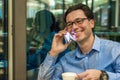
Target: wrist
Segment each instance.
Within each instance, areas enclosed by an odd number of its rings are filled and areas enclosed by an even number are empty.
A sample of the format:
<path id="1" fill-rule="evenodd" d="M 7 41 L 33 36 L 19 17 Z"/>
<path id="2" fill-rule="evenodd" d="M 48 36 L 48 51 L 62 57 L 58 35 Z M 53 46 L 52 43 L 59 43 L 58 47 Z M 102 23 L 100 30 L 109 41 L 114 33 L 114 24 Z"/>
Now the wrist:
<path id="1" fill-rule="evenodd" d="M 109 80 L 109 77 L 106 71 L 101 70 L 100 80 Z"/>
<path id="2" fill-rule="evenodd" d="M 59 54 L 55 51 L 51 50 L 49 51 L 49 55 L 54 57 L 58 55 Z"/>

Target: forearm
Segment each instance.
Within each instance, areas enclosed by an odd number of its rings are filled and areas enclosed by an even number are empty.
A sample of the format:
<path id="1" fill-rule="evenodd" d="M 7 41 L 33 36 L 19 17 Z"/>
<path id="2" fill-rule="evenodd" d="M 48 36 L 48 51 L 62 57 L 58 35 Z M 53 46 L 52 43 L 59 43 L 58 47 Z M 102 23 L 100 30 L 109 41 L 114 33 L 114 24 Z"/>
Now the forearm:
<path id="1" fill-rule="evenodd" d="M 43 63 L 40 65 L 39 70 L 38 76 L 38 80 L 50 80 L 53 74 L 53 72 L 55 68 L 54 67 L 57 57 L 51 57 L 48 53 Z"/>

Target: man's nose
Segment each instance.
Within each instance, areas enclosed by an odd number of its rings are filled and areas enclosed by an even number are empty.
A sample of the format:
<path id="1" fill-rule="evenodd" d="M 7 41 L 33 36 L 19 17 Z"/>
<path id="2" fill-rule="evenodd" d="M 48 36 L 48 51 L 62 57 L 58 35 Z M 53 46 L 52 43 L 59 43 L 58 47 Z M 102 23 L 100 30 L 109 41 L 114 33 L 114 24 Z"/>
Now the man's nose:
<path id="1" fill-rule="evenodd" d="M 71 28 L 77 28 L 79 26 L 75 23 L 73 23 L 73 27 Z"/>

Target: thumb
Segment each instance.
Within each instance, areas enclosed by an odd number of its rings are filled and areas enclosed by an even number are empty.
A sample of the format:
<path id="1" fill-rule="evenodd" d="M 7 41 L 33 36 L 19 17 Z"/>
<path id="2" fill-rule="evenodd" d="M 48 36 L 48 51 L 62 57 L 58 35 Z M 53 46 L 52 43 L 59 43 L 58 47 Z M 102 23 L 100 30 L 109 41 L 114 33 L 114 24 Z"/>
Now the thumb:
<path id="1" fill-rule="evenodd" d="M 80 79 L 81 79 L 87 76 L 87 73 L 86 72 L 82 72 L 84 73 L 77 74 L 77 78 Z"/>
<path id="2" fill-rule="evenodd" d="M 68 47 L 72 41 L 70 40 L 69 42 L 65 43 L 65 46 Z"/>

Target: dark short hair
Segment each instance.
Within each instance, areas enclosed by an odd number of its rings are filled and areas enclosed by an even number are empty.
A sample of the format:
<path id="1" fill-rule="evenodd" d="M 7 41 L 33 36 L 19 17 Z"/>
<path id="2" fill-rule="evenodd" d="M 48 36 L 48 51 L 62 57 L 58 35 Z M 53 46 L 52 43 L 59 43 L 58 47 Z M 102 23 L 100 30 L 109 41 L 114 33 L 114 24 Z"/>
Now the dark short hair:
<path id="1" fill-rule="evenodd" d="M 84 13 L 88 19 L 94 19 L 94 15 L 92 11 L 87 5 L 80 3 L 79 4 L 73 5 L 69 7 L 65 13 L 64 17 L 65 23 L 66 21 L 66 17 L 69 13 L 73 11 L 77 10 L 81 9 L 79 10 L 83 10 Z"/>

